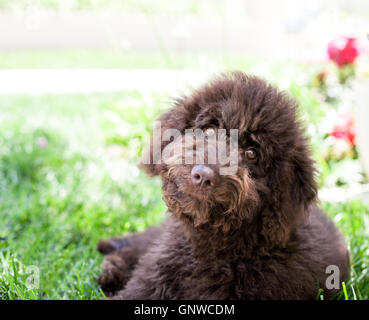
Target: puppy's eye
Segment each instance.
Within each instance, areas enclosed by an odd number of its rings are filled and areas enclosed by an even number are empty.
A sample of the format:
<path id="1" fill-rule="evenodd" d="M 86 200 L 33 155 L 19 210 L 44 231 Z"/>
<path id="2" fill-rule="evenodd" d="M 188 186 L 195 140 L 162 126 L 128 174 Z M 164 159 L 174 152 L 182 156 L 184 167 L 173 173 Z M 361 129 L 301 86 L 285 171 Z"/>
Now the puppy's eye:
<path id="1" fill-rule="evenodd" d="M 254 161 L 257 159 L 257 153 L 255 149 L 254 148 L 250 148 L 245 151 L 245 155 L 247 158 L 248 159 Z"/>
<path id="2" fill-rule="evenodd" d="M 209 136 L 214 136 L 215 134 L 215 130 L 212 128 L 206 128 L 204 131 L 205 135 L 211 137 Z"/>

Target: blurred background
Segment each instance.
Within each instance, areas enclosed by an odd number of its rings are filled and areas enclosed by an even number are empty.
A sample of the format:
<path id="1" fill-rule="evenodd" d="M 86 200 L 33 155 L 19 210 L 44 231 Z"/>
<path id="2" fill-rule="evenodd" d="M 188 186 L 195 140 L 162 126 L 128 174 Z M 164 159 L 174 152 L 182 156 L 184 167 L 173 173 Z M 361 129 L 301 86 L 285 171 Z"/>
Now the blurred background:
<path id="1" fill-rule="evenodd" d="M 299 101 L 301 117 L 307 129 L 319 173 L 321 207 L 328 212 L 345 235 L 353 257 L 352 278 L 338 297 L 342 299 L 368 299 L 369 295 L 369 125 L 369 2 L 356 0 L 296 1 L 196 0 L 0 0 L 0 299 L 93 299 L 103 297 L 95 281 L 100 271 L 101 258 L 95 251 L 97 239 L 145 229 L 148 225 L 160 223 L 165 216 L 166 209 L 161 199 L 160 180 L 150 179 L 138 170 L 136 164 L 156 116 L 170 106 L 172 99 L 205 81 L 218 72 L 235 69 L 260 76 L 289 92 Z M 27 283 L 27 266 L 36 266 L 39 271 L 39 285 L 31 289 Z"/>

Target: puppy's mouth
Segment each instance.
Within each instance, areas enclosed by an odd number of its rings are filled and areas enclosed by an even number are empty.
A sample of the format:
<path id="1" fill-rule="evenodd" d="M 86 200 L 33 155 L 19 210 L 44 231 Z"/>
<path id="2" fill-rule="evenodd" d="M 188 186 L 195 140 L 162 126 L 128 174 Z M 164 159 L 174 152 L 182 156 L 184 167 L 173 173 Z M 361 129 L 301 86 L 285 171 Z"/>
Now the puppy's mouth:
<path id="1" fill-rule="evenodd" d="M 227 211 L 229 204 L 222 205 L 214 195 L 210 188 L 202 188 L 198 186 L 193 186 L 191 181 L 190 181 L 179 178 L 171 181 L 167 181 L 163 183 L 163 192 L 164 190 L 163 198 L 170 212 L 174 214 L 179 218 L 187 221 L 196 226 L 208 222 L 211 213 L 215 213 L 220 214 Z"/>
<path id="2" fill-rule="evenodd" d="M 183 179 L 176 179 L 176 180 L 169 182 L 169 183 L 173 185 L 172 189 L 176 191 L 171 194 L 171 195 L 179 200 L 185 200 L 185 198 L 201 200 L 202 201 L 211 201 L 212 195 L 212 191 L 214 192 L 211 187 L 206 184 L 205 186 L 201 186 L 193 185 L 190 181 L 186 181 Z"/>
<path id="3" fill-rule="evenodd" d="M 163 183 L 163 198 L 167 205 L 170 211 L 174 211 L 189 214 L 195 214 L 200 211 L 209 211 L 228 214 L 243 202 L 244 189 L 241 179 L 235 176 L 231 177 L 221 177 L 214 175 L 206 168 L 198 168 L 190 170 L 170 170 L 162 177 Z"/>

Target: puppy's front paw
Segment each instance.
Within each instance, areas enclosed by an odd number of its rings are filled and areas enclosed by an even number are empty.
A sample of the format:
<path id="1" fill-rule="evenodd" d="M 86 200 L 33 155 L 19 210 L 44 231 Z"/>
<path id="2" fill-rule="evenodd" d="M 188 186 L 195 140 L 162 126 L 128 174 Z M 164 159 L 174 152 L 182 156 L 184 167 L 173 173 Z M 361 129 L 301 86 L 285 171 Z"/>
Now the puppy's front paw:
<path id="1" fill-rule="evenodd" d="M 115 250 L 115 246 L 114 245 L 111 241 L 107 240 L 100 240 L 97 246 L 97 250 L 101 253 L 105 255 L 106 254 L 108 254 L 114 251 Z"/>
<path id="2" fill-rule="evenodd" d="M 128 248 L 124 248 L 112 253 L 105 256 L 105 259 L 102 264 L 103 271 L 99 277 L 98 282 L 100 286 L 104 292 L 107 296 L 112 296 L 116 292 L 122 289 L 130 278 L 133 268 L 137 261 L 137 254 L 134 249 Z"/>
<path id="3" fill-rule="evenodd" d="M 108 239 L 104 240 L 100 240 L 97 246 L 97 250 L 101 253 L 105 255 L 109 254 L 122 248 L 130 246 L 130 242 L 128 241 L 127 237 L 122 237 L 116 238 L 115 237 Z"/>

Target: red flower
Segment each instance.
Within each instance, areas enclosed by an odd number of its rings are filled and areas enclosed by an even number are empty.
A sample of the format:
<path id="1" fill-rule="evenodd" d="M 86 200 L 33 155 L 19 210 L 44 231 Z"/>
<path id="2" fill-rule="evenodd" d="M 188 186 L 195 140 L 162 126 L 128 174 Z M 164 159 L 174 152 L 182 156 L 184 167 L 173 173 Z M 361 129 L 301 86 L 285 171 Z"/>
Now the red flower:
<path id="1" fill-rule="evenodd" d="M 356 144 L 355 143 L 356 133 L 354 123 L 354 119 L 352 114 L 348 113 L 338 116 L 338 120 L 330 134 L 331 135 L 337 139 L 344 139 L 350 143 L 352 145 Z"/>
<path id="2" fill-rule="evenodd" d="M 330 42 L 328 45 L 327 52 L 330 60 L 334 61 L 339 67 L 341 67 L 347 64 L 353 63 L 359 55 L 359 51 L 356 38 L 348 37 L 342 37 Z"/>

